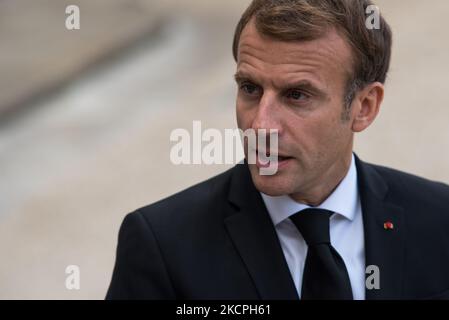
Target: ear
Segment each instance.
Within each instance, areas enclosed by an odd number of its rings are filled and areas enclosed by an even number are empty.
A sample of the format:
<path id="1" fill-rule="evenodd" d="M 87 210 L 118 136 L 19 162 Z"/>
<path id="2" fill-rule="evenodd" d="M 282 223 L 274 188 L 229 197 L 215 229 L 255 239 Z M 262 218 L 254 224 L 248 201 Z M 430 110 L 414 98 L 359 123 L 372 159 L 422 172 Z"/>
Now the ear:
<path id="1" fill-rule="evenodd" d="M 381 82 L 376 82 L 368 85 L 360 91 L 356 96 L 353 102 L 351 115 L 352 121 L 352 132 L 361 132 L 371 125 L 379 113 L 380 107 L 384 97 L 384 86 Z"/>

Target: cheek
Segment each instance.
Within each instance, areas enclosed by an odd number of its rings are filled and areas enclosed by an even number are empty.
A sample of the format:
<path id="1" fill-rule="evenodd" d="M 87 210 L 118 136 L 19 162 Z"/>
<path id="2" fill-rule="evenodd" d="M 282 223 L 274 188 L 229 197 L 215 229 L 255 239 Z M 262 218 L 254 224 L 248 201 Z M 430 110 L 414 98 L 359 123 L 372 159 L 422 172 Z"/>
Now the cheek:
<path id="1" fill-rule="evenodd" d="M 236 114 L 238 127 L 243 130 L 245 130 L 251 127 L 252 119 L 252 113 L 250 109 L 246 108 L 242 102 L 238 100 L 237 99 L 236 108 Z"/>
<path id="2" fill-rule="evenodd" d="M 241 107 L 240 109 L 238 104 L 237 103 L 236 111 L 236 115 L 238 127 L 243 130 L 245 129 L 244 126 L 244 122 L 243 120 L 244 118 Z"/>
<path id="3" fill-rule="evenodd" d="M 341 118 L 341 114 L 343 111 L 343 105 L 341 111 L 339 110 L 327 116 L 320 124 L 320 125 L 316 127 L 320 129 L 315 133 L 319 138 L 318 144 L 323 152 L 327 150 L 332 153 L 332 150 L 335 151 L 346 145 L 346 141 L 348 138 L 348 133 L 350 130 L 347 124 L 344 123 Z M 336 106 L 338 108 L 341 106 Z"/>
<path id="4" fill-rule="evenodd" d="M 341 115 L 327 112 L 325 113 L 316 114 L 310 117 L 302 119 L 296 122 L 291 119 L 288 126 L 290 129 L 294 141 L 303 152 L 313 154 L 318 153 L 322 154 L 323 150 L 336 147 L 335 145 L 342 133 L 342 124 L 340 120 L 340 116 Z"/>

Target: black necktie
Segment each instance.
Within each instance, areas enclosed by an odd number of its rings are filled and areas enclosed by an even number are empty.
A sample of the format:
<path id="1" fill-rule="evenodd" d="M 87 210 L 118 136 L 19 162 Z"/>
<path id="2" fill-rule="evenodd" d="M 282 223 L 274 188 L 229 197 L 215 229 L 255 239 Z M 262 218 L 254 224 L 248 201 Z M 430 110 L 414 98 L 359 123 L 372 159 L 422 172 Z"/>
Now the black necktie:
<path id="1" fill-rule="evenodd" d="M 353 298 L 350 282 L 347 270 L 343 260 L 336 250 L 332 246 L 330 242 L 329 220 L 333 212 L 327 210 L 310 208 L 299 212 L 292 216 L 290 218 L 302 235 L 308 246 L 308 250 L 304 270 L 303 276 L 301 298 L 305 300 L 352 300 Z"/>

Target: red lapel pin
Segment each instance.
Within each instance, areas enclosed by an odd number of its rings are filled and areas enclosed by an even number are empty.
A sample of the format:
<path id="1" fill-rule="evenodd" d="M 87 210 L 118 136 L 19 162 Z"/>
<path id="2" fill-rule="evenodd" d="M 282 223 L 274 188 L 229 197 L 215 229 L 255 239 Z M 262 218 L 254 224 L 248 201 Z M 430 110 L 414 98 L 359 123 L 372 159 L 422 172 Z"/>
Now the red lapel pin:
<path id="1" fill-rule="evenodd" d="M 391 221 L 387 221 L 383 223 L 385 224 L 383 225 L 385 230 L 392 230 L 394 229 L 394 225 Z"/>

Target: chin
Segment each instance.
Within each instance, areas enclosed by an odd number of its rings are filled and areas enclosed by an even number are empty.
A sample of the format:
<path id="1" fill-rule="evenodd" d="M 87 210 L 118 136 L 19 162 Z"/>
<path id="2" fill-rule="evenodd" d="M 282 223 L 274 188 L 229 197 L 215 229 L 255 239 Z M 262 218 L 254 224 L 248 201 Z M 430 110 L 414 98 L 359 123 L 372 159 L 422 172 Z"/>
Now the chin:
<path id="1" fill-rule="evenodd" d="M 250 169 L 253 182 L 255 186 L 258 191 L 270 196 L 274 197 L 278 196 L 287 195 L 293 193 L 293 189 L 289 184 L 284 175 L 279 173 L 271 176 L 264 176 L 260 175 L 257 167 L 254 166 Z"/>

